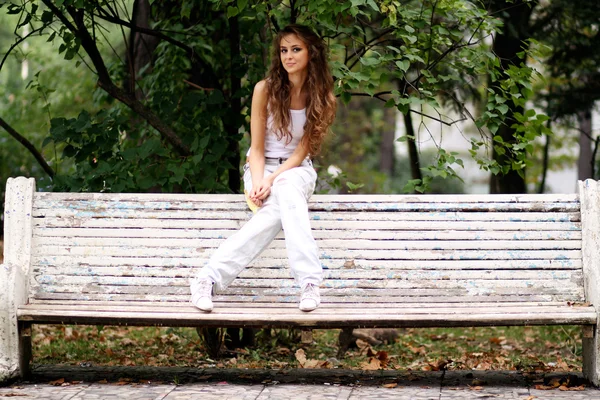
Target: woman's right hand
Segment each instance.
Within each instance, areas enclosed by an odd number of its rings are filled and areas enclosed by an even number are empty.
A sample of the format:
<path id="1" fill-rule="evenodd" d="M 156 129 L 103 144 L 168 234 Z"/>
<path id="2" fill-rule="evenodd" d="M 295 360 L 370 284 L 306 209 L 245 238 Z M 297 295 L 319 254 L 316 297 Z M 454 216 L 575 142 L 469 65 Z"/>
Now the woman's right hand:
<path id="1" fill-rule="evenodd" d="M 253 186 L 249 194 L 250 199 L 258 206 L 261 207 L 263 202 L 267 199 L 271 192 L 271 188 L 272 184 L 271 179 L 265 178 Z"/>

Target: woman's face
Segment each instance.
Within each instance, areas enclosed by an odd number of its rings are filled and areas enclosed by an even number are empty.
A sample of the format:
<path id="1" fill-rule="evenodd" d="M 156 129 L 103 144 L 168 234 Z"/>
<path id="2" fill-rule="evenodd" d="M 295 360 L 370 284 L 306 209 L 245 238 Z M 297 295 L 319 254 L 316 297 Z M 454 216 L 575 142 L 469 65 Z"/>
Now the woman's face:
<path id="1" fill-rule="evenodd" d="M 290 74 L 292 74 L 304 71 L 308 67 L 309 58 L 308 49 L 305 43 L 294 34 L 288 34 L 281 39 L 280 44 L 280 59 L 285 70 Z"/>

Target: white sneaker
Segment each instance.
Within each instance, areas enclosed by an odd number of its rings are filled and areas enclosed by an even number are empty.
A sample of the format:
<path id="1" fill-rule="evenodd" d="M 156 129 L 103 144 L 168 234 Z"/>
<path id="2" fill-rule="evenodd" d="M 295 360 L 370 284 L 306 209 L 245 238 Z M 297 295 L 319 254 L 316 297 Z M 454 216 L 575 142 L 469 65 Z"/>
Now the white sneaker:
<path id="1" fill-rule="evenodd" d="M 192 295 L 191 300 L 192 304 L 198 308 L 203 311 L 209 312 L 213 310 L 212 294 L 213 290 L 213 283 L 210 279 L 206 278 L 193 278 L 190 285 L 191 295 Z"/>
<path id="2" fill-rule="evenodd" d="M 301 297 L 299 308 L 302 311 L 311 311 L 316 309 L 320 304 L 320 300 L 319 287 L 313 284 L 309 283 L 305 287 L 302 292 Z"/>

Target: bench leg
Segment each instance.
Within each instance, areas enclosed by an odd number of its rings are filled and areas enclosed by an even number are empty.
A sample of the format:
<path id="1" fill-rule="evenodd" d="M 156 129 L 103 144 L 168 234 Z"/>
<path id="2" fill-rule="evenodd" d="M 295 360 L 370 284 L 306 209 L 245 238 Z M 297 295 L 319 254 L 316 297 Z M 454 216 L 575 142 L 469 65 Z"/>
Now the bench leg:
<path id="1" fill-rule="evenodd" d="M 586 379 L 595 386 L 599 386 L 600 370 L 600 362 L 599 358 L 600 348 L 598 324 L 593 326 L 583 326 L 583 374 Z"/>
<path id="2" fill-rule="evenodd" d="M 30 377 L 31 373 L 32 349 L 32 324 L 20 322 L 19 325 L 19 365 L 21 373 L 22 378 L 27 379 Z"/>
<path id="3" fill-rule="evenodd" d="M 18 267 L 4 264 L 0 264 L 0 384 L 18 377 L 21 373 L 19 366 L 20 356 L 20 349 L 18 335 L 18 323 L 16 315 L 17 306 L 23 303 L 22 276 Z"/>
<path id="4" fill-rule="evenodd" d="M 353 328 L 343 328 L 339 334 L 338 342 L 339 346 L 337 354 L 337 358 L 340 359 L 344 357 L 347 351 L 351 344 L 355 339 L 353 335 Z"/>

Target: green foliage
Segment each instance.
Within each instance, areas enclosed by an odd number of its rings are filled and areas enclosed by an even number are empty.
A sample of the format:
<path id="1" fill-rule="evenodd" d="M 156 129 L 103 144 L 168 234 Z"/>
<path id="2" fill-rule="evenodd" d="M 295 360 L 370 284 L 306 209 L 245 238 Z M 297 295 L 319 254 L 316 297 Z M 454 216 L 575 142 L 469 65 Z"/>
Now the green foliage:
<path id="1" fill-rule="evenodd" d="M 120 97 L 99 91 L 90 99 L 90 92 L 77 94 L 94 101 L 94 107 L 86 106 L 73 110 L 77 116 L 55 113 L 44 153 L 57 152 L 51 158 L 62 165 L 53 188 L 67 190 L 230 192 L 230 176 L 242 151 L 237 145 L 249 130 L 249 106 L 253 85 L 265 75 L 269 43 L 274 30 L 292 21 L 311 25 L 325 37 L 330 47 L 336 95 L 346 104 L 358 96 L 373 96 L 381 105 L 406 113 L 410 110 L 423 116 L 423 121 L 451 125 L 466 118 L 476 121 L 481 137 L 473 142 L 473 154 L 483 168 L 497 174 L 525 168 L 532 141 L 543 132 L 543 118 L 525 111 L 509 121 L 504 118 L 515 107 L 522 107 L 531 96 L 532 69 L 524 65 L 503 71 L 498 58 L 485 42 L 501 25 L 479 2 L 463 0 L 426 1 L 368 0 L 307 0 L 291 4 L 272 1 L 216 0 L 199 4 L 190 0 L 153 2 L 151 30 L 164 38 L 151 53 L 151 63 L 136 72 L 135 86 L 127 81 L 133 77 L 125 55 L 132 43 L 118 44 L 115 33 L 127 39 L 131 3 L 66 0 L 53 2 L 55 8 L 47 8 L 41 1 L 20 1 L 6 7 L 18 19 L 13 26 L 27 26 L 58 47 L 53 50 L 68 67 L 84 65 L 96 73 L 100 86 L 107 89 L 107 82 L 124 88 L 127 96 L 135 92 L 134 106 Z M 349 141 L 353 147 L 363 142 L 364 156 L 357 157 L 367 163 L 342 170 L 353 182 L 345 183 L 345 190 L 366 192 L 390 189 L 389 177 L 379 171 L 376 155 L 378 138 L 368 137 Z M 430 165 L 421 164 L 425 177 L 419 182 L 407 178 L 402 187 L 426 192 L 434 179 L 459 177 L 454 167 L 464 164 L 458 155 L 439 148 Z M 484 138 L 504 123 L 516 126 L 518 143 Z M 477 149 L 490 148 L 510 156 L 502 163 L 485 159 Z M 487 93 L 486 110 L 481 114 L 465 107 L 469 103 L 476 109 Z M 440 119 L 448 108 L 459 115 L 454 122 Z M 169 137 L 169 128 L 186 151 L 174 148 Z M 87 33 L 102 52 L 99 58 L 86 36 Z M 42 98 L 51 94 L 32 84 Z M 488 74 L 494 77 L 491 85 L 486 85 Z M 101 75 L 105 66 L 109 77 Z"/>

